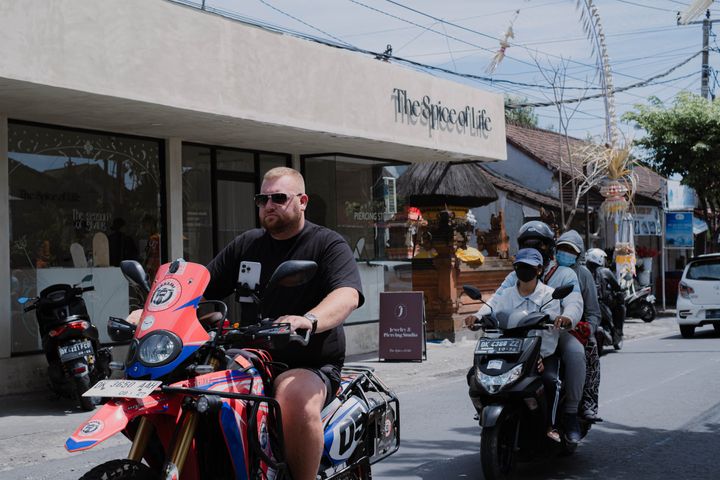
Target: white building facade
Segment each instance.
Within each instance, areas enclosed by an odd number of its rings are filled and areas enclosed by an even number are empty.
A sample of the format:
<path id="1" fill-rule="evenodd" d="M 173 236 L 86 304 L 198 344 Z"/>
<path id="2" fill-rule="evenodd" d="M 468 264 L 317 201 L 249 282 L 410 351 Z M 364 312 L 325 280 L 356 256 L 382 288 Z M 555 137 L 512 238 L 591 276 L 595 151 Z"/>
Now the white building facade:
<path id="1" fill-rule="evenodd" d="M 44 383 L 44 364 L 34 316 L 23 313 L 16 299 L 33 296 L 52 283 L 74 283 L 90 272 L 97 291 L 87 295 L 88 308 L 105 342 L 107 316 L 123 316 L 140 301 L 119 272 L 119 259 L 136 258 L 151 272 L 161 263 L 179 257 L 205 264 L 238 233 L 258 225 L 253 198 L 267 169 L 289 165 L 304 172 L 310 197 L 309 219 L 340 231 L 356 254 L 368 303 L 347 321 L 349 353 L 370 351 L 377 345 L 378 292 L 411 288 L 409 279 L 394 278 L 384 226 L 403 202 L 394 196 L 394 180 L 410 162 L 506 159 L 503 97 L 360 54 L 265 30 L 165 0 L 30 0 L 2 3 L 0 11 L 0 299 L 0 365 L 6 374 L 0 382 L 0 394 L 37 388 Z"/>

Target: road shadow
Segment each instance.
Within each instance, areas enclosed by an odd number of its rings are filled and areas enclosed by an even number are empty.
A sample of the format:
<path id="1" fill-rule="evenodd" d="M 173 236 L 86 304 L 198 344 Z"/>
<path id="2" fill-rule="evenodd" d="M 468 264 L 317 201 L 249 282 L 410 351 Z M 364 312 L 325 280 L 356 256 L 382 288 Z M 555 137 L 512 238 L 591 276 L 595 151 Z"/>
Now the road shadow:
<path id="1" fill-rule="evenodd" d="M 77 414 L 83 414 L 87 415 L 89 412 L 82 410 L 77 400 L 65 398 L 59 398 L 51 392 L 44 391 L 0 396 L 0 419 L 7 417 L 15 417 L 19 416 L 28 417 L 57 416 L 65 416 Z"/>

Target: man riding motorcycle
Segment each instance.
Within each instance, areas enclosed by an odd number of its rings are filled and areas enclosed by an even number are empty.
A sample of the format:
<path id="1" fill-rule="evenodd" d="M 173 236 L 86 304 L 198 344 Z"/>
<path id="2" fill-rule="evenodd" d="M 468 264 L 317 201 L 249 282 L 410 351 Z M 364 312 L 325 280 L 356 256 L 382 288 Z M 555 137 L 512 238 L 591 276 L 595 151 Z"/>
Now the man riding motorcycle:
<path id="1" fill-rule="evenodd" d="M 542 221 L 530 221 L 521 226 L 518 235 L 518 244 L 521 249 L 534 248 L 540 252 L 543 260 L 543 272 L 540 280 L 550 287 L 555 288 L 566 285 L 573 285 L 573 290 L 562 302 L 562 314 L 555 319 L 556 327 L 570 328 L 576 326 L 583 316 L 583 300 L 577 276 L 571 268 L 561 266 L 554 260 L 555 248 L 554 231 Z M 566 401 L 563 421 L 567 442 L 576 444 L 582 439 L 578 420 L 578 408 L 582 395 L 586 372 L 585 354 L 583 346 L 568 330 L 561 330 L 558 341 L 558 351 L 565 368 Z M 514 271 L 508 275 L 494 295 L 502 294 L 505 289 L 515 287 L 519 275 Z M 477 314 L 464 319 L 466 323 L 474 323 Z"/>
<path id="2" fill-rule="evenodd" d="M 587 332 L 578 332 L 576 336 L 585 345 L 586 363 L 586 376 L 580 413 L 586 420 L 594 422 L 602 420 L 597 416 L 599 403 L 600 366 L 598 349 L 595 337 L 595 333 L 601 321 L 601 316 L 593 274 L 581 262 L 581 258 L 585 251 L 584 241 L 578 232 L 574 230 L 569 230 L 558 237 L 556 259 L 559 264 L 573 269 L 578 277 L 582 293 L 584 306 L 583 321 L 588 324 Z"/>

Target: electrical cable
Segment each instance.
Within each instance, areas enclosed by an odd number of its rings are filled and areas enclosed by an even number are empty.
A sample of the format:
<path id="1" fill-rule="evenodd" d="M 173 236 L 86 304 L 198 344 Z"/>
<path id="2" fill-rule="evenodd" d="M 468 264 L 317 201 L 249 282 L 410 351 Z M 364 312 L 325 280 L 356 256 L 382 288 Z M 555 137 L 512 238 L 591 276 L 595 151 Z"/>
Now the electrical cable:
<path id="1" fill-rule="evenodd" d="M 686 64 L 703 52 L 701 51 L 694 54 L 682 62 L 674 66 L 663 73 L 654 76 L 642 81 L 624 87 L 620 87 L 613 89 L 614 93 L 623 92 L 635 88 L 647 86 L 653 81 L 659 78 L 666 76 L 675 70 Z M 539 103 L 531 104 L 527 103 L 511 105 L 506 105 L 507 108 L 537 107 L 554 105 L 558 103 L 575 103 L 594 98 L 600 98 L 605 94 L 603 93 L 591 95 L 572 99 L 565 99 L 554 102 Z"/>

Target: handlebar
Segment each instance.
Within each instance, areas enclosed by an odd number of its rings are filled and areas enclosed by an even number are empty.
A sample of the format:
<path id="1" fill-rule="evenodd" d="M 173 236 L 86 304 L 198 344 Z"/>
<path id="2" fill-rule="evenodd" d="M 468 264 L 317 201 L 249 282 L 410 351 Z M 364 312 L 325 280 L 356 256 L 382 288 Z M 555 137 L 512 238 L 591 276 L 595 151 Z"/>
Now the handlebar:
<path id="1" fill-rule="evenodd" d="M 23 308 L 23 312 L 25 312 L 26 313 L 36 309 L 37 307 L 37 302 L 35 302 L 30 305 L 26 307 Z"/>
<path id="2" fill-rule="evenodd" d="M 271 344 L 272 348 L 278 349 L 283 347 L 289 343 L 298 343 L 303 346 L 307 346 L 310 339 L 310 331 L 306 329 L 304 335 L 297 332 L 293 332 L 289 323 L 272 323 L 272 319 L 264 319 L 260 324 L 252 325 L 231 330 L 224 334 L 222 343 L 229 344 L 254 344 L 258 343 L 265 344 Z"/>

